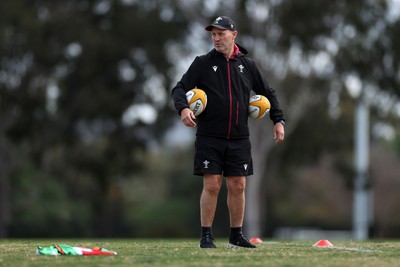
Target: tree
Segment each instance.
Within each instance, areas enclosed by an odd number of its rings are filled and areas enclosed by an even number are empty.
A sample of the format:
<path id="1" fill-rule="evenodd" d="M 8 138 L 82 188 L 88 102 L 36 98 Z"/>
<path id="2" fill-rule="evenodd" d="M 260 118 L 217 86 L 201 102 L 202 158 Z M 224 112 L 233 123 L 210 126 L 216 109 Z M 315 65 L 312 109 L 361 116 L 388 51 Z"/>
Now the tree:
<path id="1" fill-rule="evenodd" d="M 295 130 L 299 121 L 306 116 L 311 116 L 315 121 L 315 115 L 311 114 L 307 115 L 307 111 L 314 108 L 317 101 L 334 97 L 339 99 L 340 89 L 348 86 L 347 77 L 353 75 L 362 81 L 364 90 L 372 89 L 372 94 L 378 97 L 384 92 L 398 95 L 395 71 L 396 67 L 393 61 L 396 57 L 395 44 L 397 40 L 389 37 L 394 28 L 399 27 L 386 16 L 389 8 L 385 2 L 357 1 L 350 3 L 339 1 L 327 3 L 323 2 L 295 1 L 283 1 L 276 5 L 272 4 L 268 5 L 270 15 L 265 23 L 254 24 L 252 36 L 269 36 L 276 37 L 265 41 L 264 46 L 262 41 L 256 42 L 257 46 L 268 47 L 270 51 L 256 58 L 267 58 L 270 53 L 283 53 L 281 64 L 287 67 L 280 67 L 288 71 L 282 79 L 290 80 L 280 85 L 285 91 L 284 100 L 288 122 L 287 133 L 299 134 Z M 259 139 L 255 143 L 255 157 L 258 162 L 258 173 L 264 173 L 266 158 L 270 154 L 267 149 L 270 145 L 265 137 L 265 131 L 258 129 L 253 129 L 254 137 Z M 248 223 L 260 213 L 260 197 L 250 198 L 249 205 L 250 209 L 246 218 Z M 260 196 L 261 178 L 256 174 L 249 184 L 252 195 Z M 249 224 L 250 235 L 259 235 L 261 231 L 261 220 Z M 335 101 L 331 114 L 338 122 L 342 120 L 337 106 L 339 102 Z M 308 80 L 293 79 L 294 83 L 290 83 L 292 75 L 302 76 Z M 286 164 L 281 164 L 280 176 L 285 174 Z M 267 64 L 267 68 L 272 71 L 277 64 Z M 268 25 L 266 31 L 261 25 Z M 332 88 L 327 90 L 320 90 L 320 88 Z M 325 128 L 318 127 L 320 132 Z M 389 34 L 383 35 L 386 30 Z M 303 158 L 308 156 L 301 154 Z M 289 138 L 295 137 L 290 134 Z M 260 9 L 260 4 L 256 7 Z M 313 129 L 312 124 L 309 129 Z"/>
<path id="2" fill-rule="evenodd" d="M 0 236 L 59 235 L 58 230 L 65 235 L 109 235 L 136 234 L 152 224 L 148 220 L 154 212 L 169 211 L 176 216 L 180 215 L 177 209 L 189 210 L 188 205 L 194 201 L 186 192 L 196 187 L 196 183 L 183 180 L 187 174 L 183 169 L 173 166 L 176 159 L 165 151 L 166 158 L 156 156 L 163 135 L 177 117 L 168 100 L 169 90 L 196 54 L 207 52 L 212 46 L 204 26 L 217 16 L 223 14 L 234 17 L 239 26 L 239 42 L 248 48 L 272 86 L 276 89 L 287 119 L 286 142 L 279 146 L 273 146 L 271 122 L 265 121 L 251 122 L 256 176 L 249 178 L 246 221 L 249 236 L 259 235 L 283 222 L 304 225 L 311 223 L 313 217 L 324 218 L 322 204 L 294 220 L 290 213 L 301 209 L 299 199 L 314 200 L 313 188 L 304 185 L 324 182 L 308 175 L 324 173 L 328 177 L 342 181 L 335 192 L 346 198 L 352 186 L 352 172 L 351 159 L 354 101 L 361 89 L 366 90 L 371 99 L 374 142 L 385 133 L 396 132 L 398 117 L 394 109 L 398 105 L 399 39 L 399 19 L 392 5 L 395 1 L 354 1 L 312 2 L 304 0 L 267 1 L 247 0 L 221 1 L 174 1 L 170 0 L 128 1 L 17 1 L 1 1 L 0 8 L 0 52 L 2 56 L 0 65 Z M 158 234 L 174 233 L 182 236 L 187 233 L 167 224 Z M 137 199 L 155 191 L 158 198 L 149 201 Z M 182 215 L 181 226 L 198 223 Z M 383 168 L 380 160 L 372 168 L 374 176 Z M 295 190 L 300 187 L 307 191 L 301 194 Z M 150 187 L 143 193 L 139 185 Z M 338 224 L 347 224 L 342 216 Z M 143 181 L 147 176 L 154 177 L 151 181 Z M 331 203 L 327 198 L 320 203 Z M 387 174 L 385 180 L 394 179 Z"/>
<path id="3" fill-rule="evenodd" d="M 1 126 L 0 133 L 1 147 L 0 164 L 5 167 L 0 174 L 1 187 L 6 193 L 1 196 L 0 230 L 1 236 L 7 236 L 7 228 L 14 235 L 30 235 L 36 233 L 24 225 L 31 223 L 22 215 L 33 207 L 26 202 L 47 207 L 40 225 L 44 229 L 50 229 L 49 224 L 56 222 L 65 234 L 89 234 L 104 235 L 117 234 L 119 230 L 112 220 L 122 216 L 118 209 L 121 196 L 118 181 L 143 166 L 136 156 L 146 150 L 148 145 L 161 137 L 169 122 L 166 102 L 168 76 L 163 74 L 170 67 L 162 46 L 170 39 L 177 39 L 186 28 L 172 4 L 155 0 L 137 3 L 110 1 L 58 1 L 46 3 L 42 1 L 2 1 L 1 6 L 1 55 Z M 46 204 L 56 200 L 60 205 L 51 206 Z M 29 188 L 22 189 L 24 183 L 29 183 Z M 78 222 L 86 217 L 88 222 Z M 156 121 L 160 122 L 154 131 Z M 50 194 L 58 190 L 60 194 Z"/>
<path id="4" fill-rule="evenodd" d="M 262 177 L 267 176 L 267 180 L 282 179 L 287 182 L 287 178 L 295 167 L 288 168 L 286 161 L 288 157 L 294 162 L 311 164 L 327 150 L 335 154 L 335 164 L 344 166 L 338 169 L 346 185 L 353 166 L 347 161 L 351 158 L 353 130 L 348 116 L 352 117 L 352 102 L 349 96 L 353 91 L 352 85 L 362 80 L 366 87 L 374 89 L 372 95 L 377 98 L 382 97 L 382 101 L 375 101 L 375 105 L 381 110 L 385 93 L 396 94 L 397 83 L 396 78 L 397 40 L 392 34 L 398 27 L 398 17 L 387 15 L 392 7 L 385 2 L 355 1 L 348 3 L 344 1 L 325 2 L 295 1 L 260 1 L 249 0 L 229 2 L 229 9 L 221 3 L 215 5 L 213 9 L 199 1 L 194 1 L 190 6 L 180 6 L 190 14 L 195 14 L 198 10 L 212 18 L 222 13 L 236 18 L 240 30 L 238 39 L 250 52 L 264 71 L 271 84 L 276 88 L 288 121 L 286 131 L 287 144 L 293 138 L 298 144 L 305 143 L 301 139 L 308 138 L 315 141 L 307 147 L 303 147 L 304 153 L 297 153 L 284 144 L 276 151 L 270 134 L 273 130 L 264 123 L 257 122 L 251 124 L 251 133 L 255 171 L 255 175 L 249 179 L 245 225 L 250 236 L 262 234 L 265 217 L 265 205 L 266 193 L 274 193 L 264 186 L 268 182 Z M 321 137 L 331 135 L 331 126 L 318 128 L 316 132 L 314 124 L 303 126 L 309 117 L 314 121 L 327 120 L 326 124 L 337 124 L 338 129 L 342 129 L 338 139 L 329 146 L 330 140 Z M 396 101 L 383 104 L 394 110 Z M 386 84 L 391 86 L 376 86 L 377 83 Z M 379 63 L 370 69 L 371 62 Z M 320 110 L 321 104 L 325 108 Z M 295 138 L 298 134 L 302 138 Z M 289 192 L 291 187 L 287 186 Z"/>

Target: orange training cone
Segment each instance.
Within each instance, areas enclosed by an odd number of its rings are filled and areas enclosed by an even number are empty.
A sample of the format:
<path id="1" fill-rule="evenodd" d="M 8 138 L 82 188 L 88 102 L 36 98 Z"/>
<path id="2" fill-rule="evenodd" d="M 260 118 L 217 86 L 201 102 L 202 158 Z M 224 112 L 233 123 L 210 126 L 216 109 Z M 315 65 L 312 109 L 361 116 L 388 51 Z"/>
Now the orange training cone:
<path id="1" fill-rule="evenodd" d="M 327 240 L 321 240 L 319 241 L 315 244 L 312 246 L 319 247 L 333 247 L 333 244 Z"/>
<path id="2" fill-rule="evenodd" d="M 262 243 L 263 242 L 260 238 L 256 237 L 252 238 L 249 240 L 251 243 Z"/>

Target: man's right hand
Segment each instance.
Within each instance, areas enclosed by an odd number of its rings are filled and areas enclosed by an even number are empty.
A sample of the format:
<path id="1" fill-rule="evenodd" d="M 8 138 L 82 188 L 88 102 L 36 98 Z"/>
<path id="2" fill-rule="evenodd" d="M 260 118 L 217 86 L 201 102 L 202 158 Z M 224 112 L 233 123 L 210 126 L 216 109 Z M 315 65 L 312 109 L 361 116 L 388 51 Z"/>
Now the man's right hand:
<path id="1" fill-rule="evenodd" d="M 193 112 L 188 108 L 184 108 L 181 112 L 181 121 L 188 127 L 196 127 L 196 124 L 194 120 L 195 120 L 195 116 Z"/>

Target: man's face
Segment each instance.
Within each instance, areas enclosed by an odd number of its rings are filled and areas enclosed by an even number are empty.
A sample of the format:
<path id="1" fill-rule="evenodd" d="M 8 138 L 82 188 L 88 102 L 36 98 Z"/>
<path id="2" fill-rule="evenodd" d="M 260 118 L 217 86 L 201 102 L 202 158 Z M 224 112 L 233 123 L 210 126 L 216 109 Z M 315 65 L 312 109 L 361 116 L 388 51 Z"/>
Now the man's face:
<path id="1" fill-rule="evenodd" d="M 236 31 L 218 29 L 218 28 L 214 27 L 211 32 L 212 37 L 215 49 L 219 52 L 223 54 L 226 54 L 231 52 L 233 48 L 234 41 L 237 35 Z"/>

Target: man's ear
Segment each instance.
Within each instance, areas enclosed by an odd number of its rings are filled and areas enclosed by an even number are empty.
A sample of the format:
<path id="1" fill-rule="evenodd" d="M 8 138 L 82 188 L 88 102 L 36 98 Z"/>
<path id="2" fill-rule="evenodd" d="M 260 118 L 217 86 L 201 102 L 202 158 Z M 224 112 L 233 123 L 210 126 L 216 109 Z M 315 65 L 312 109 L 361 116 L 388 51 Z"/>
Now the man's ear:
<path id="1" fill-rule="evenodd" d="M 237 37 L 238 33 L 237 31 L 233 31 L 233 35 L 234 39 Z"/>

